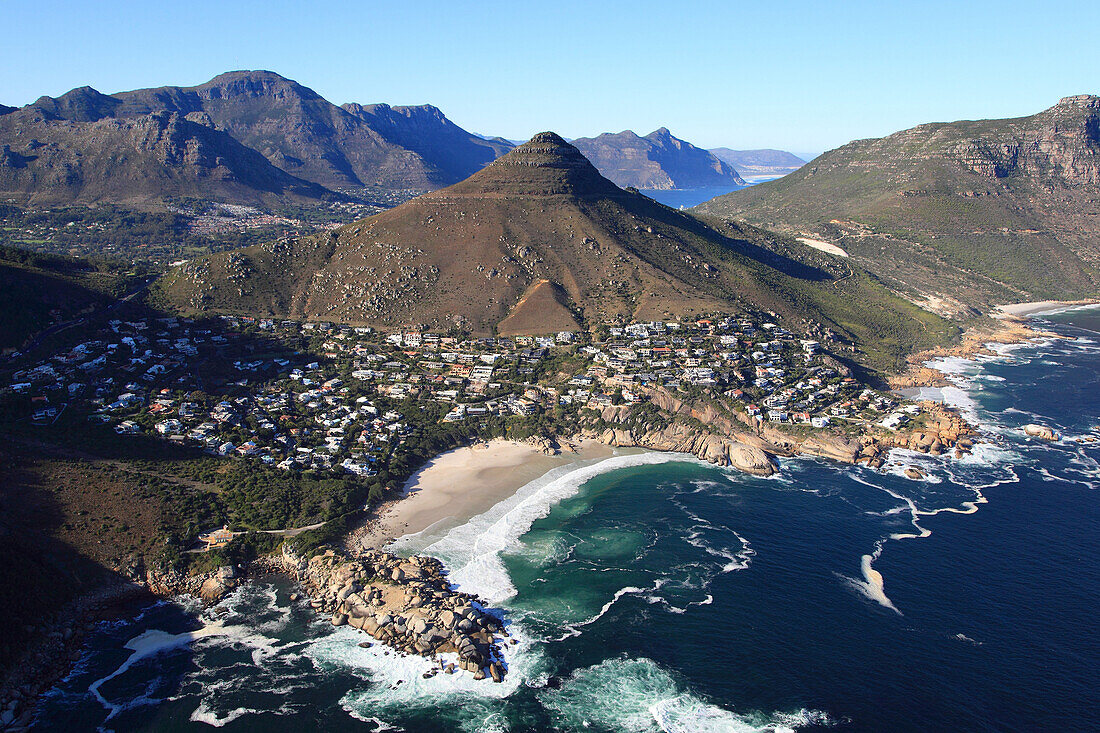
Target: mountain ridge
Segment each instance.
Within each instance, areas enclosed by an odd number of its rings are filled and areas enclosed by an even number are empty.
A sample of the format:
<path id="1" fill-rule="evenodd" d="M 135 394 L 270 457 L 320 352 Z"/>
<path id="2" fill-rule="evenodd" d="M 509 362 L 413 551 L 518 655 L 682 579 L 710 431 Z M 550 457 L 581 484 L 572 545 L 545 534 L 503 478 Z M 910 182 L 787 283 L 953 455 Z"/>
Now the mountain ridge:
<path id="1" fill-rule="evenodd" d="M 619 133 L 604 133 L 594 138 L 577 138 L 571 142 L 608 178 L 621 187 L 658 190 L 700 188 L 726 186 L 730 188 L 747 185 L 736 170 L 707 151 L 672 135 L 667 128 L 662 127 L 643 137 L 628 129 Z"/>
<path id="2" fill-rule="evenodd" d="M 232 71 L 191 87 L 167 86 L 104 94 L 90 87 L 79 87 L 57 97 L 44 96 L 25 107 L 0 115 L 0 145 L 6 146 L 0 164 L 0 192 L 31 202 L 149 201 L 179 195 L 202 195 L 201 189 L 177 181 L 207 177 L 235 180 L 237 184 L 211 187 L 212 196 L 231 203 L 270 203 L 275 199 L 305 200 L 331 197 L 330 191 L 360 192 L 365 189 L 420 192 L 460 181 L 511 147 L 505 142 L 484 140 L 457 127 L 435 107 L 391 107 L 387 105 L 334 105 L 308 87 L 269 71 Z M 217 173 L 172 168 L 172 155 L 150 156 L 149 141 L 138 135 L 112 134 L 102 145 L 99 137 L 113 119 L 116 130 L 139 128 L 166 114 L 211 129 L 209 133 L 191 129 L 192 142 L 183 147 L 213 147 L 212 156 L 249 165 Z M 49 137 L 55 153 L 46 161 L 26 151 Z M 101 170 L 94 170 L 84 151 L 100 157 Z M 240 148 L 251 149 L 266 162 L 250 159 Z M 75 176 L 86 184 L 75 189 L 66 179 Z M 129 172 L 119 179 L 115 168 L 119 164 Z M 156 181 L 171 181 L 157 193 Z M 267 181 L 250 192 L 251 182 Z"/>
<path id="3" fill-rule="evenodd" d="M 1036 114 L 1018 118 L 929 123 L 878 138 L 854 141 L 824 154 L 789 176 L 704 202 L 696 210 L 838 245 L 910 299 L 943 314 L 963 318 L 973 310 L 1013 301 L 1094 297 L 1100 290 L 1100 96 L 1075 94 Z"/>

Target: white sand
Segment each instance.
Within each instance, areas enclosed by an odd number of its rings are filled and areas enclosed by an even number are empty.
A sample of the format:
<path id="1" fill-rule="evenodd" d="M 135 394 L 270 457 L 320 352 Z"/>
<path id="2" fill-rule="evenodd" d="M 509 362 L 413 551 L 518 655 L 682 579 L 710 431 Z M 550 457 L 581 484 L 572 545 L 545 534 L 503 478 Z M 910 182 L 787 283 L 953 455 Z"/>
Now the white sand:
<path id="1" fill-rule="evenodd" d="M 797 241 L 817 250 L 830 254 L 846 258 L 850 255 L 842 248 L 834 244 L 819 240 L 803 237 L 798 237 Z"/>
<path id="2" fill-rule="evenodd" d="M 1066 301 L 1045 300 L 1039 301 L 1010 304 L 996 306 L 996 310 L 1008 315 L 1021 317 L 1059 310 L 1064 308 L 1076 306 L 1094 304 L 1099 302 L 1094 300 Z"/>
<path id="3" fill-rule="evenodd" d="M 364 547 L 380 547 L 402 535 L 416 533 L 433 526 L 441 529 L 456 526 L 484 512 L 511 496 L 520 488 L 557 467 L 584 460 L 610 457 L 614 453 L 611 447 L 595 441 L 581 441 L 574 452 L 564 445 L 560 455 L 548 455 L 528 444 L 513 441 L 496 440 L 454 450 L 437 456 L 409 479 L 404 488 L 405 496 L 380 509 L 380 516 L 368 524 L 356 537 Z"/>

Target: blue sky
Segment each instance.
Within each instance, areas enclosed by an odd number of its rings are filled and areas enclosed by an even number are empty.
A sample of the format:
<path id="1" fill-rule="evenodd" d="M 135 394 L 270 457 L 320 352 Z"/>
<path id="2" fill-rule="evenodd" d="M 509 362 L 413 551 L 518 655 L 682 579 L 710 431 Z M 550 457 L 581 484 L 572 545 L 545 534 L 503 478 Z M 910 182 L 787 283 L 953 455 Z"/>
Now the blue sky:
<path id="1" fill-rule="evenodd" d="M 519 139 L 548 128 L 572 138 L 629 128 L 643 134 L 665 125 L 675 134 L 705 147 L 778 147 L 800 152 L 819 152 L 856 138 L 877 136 L 927 121 L 1026 115 L 1047 107 L 1068 94 L 1100 93 L 1100 66 L 1095 49 L 1100 3 L 964 2 L 595 2 L 365 2 L 206 1 L 172 3 L 74 0 L 1 1 L 5 40 L 0 46 L 0 103 L 20 105 L 86 84 L 107 93 L 148 86 L 197 84 L 231 68 L 271 69 L 309 86 L 333 102 L 433 103 L 468 130 Z"/>

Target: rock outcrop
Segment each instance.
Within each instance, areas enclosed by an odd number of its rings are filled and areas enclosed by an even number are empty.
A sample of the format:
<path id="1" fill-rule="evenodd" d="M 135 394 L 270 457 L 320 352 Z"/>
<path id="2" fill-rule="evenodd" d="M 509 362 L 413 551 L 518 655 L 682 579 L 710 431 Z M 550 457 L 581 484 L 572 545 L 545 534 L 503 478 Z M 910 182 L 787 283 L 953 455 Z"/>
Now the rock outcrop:
<path id="1" fill-rule="evenodd" d="M 686 453 L 719 466 L 731 466 L 755 475 L 767 476 L 775 473 L 775 467 L 768 453 L 761 448 L 698 429 L 693 429 L 678 423 L 673 423 L 666 428 L 638 433 L 628 429 L 615 428 L 588 435 L 609 445 L 624 447 L 638 447 L 662 451 Z"/>
<path id="2" fill-rule="evenodd" d="M 686 453 L 717 465 L 734 467 L 752 474 L 766 476 L 775 472 L 775 457 L 812 456 L 849 464 L 860 462 L 876 468 L 882 468 L 890 448 L 905 448 L 934 455 L 955 451 L 956 458 L 969 452 L 977 440 L 977 433 L 954 409 L 929 401 L 921 402 L 920 428 L 909 431 L 888 431 L 869 423 L 862 426 L 863 433 L 857 437 L 850 437 L 831 429 L 817 429 L 807 435 L 737 412 L 713 399 L 699 398 L 689 403 L 660 388 L 641 390 L 666 422 L 641 424 L 632 418 L 631 405 L 606 406 L 600 413 L 601 427 L 587 430 L 582 436 L 616 446 Z"/>
<path id="3" fill-rule="evenodd" d="M 838 435 L 822 433 L 814 435 L 808 438 L 799 445 L 799 452 L 805 455 L 821 457 L 844 463 L 854 463 L 862 448 L 859 443 Z"/>
<path id="4" fill-rule="evenodd" d="M 1038 438 L 1049 441 L 1055 441 L 1059 439 L 1058 435 L 1054 430 L 1049 427 L 1035 424 L 1028 424 L 1023 429 L 1024 433 L 1029 436 Z"/>
<path id="5" fill-rule="evenodd" d="M 458 658 L 453 662 L 440 661 L 439 670 L 449 674 L 460 668 L 473 673 L 476 679 L 490 678 L 496 682 L 502 681 L 507 671 L 501 653 L 501 644 L 510 638 L 501 619 L 486 611 L 476 596 L 453 589 L 447 580 L 442 564 L 433 557 L 415 556 L 405 559 L 383 551 L 372 550 L 351 558 L 343 557 L 330 550 L 306 561 L 287 554 L 283 558 L 312 598 L 311 605 L 319 612 L 330 616 L 334 626 L 350 626 L 406 654 L 416 654 L 431 658 L 454 655 Z"/>

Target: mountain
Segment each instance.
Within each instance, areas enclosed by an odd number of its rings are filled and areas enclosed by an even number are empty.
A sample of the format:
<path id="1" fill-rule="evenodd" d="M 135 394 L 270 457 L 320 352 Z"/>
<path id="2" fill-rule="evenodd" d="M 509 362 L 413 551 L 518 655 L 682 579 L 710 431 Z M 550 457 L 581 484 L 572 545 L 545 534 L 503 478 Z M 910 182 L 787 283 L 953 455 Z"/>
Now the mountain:
<path id="1" fill-rule="evenodd" d="M 516 146 L 500 138 L 486 139 L 468 132 L 453 123 L 437 108 L 431 105 L 391 107 L 385 104 L 365 105 L 350 103 L 342 106 L 344 110 L 364 121 L 372 129 L 389 141 L 414 152 L 432 165 L 442 183 L 452 183 L 462 180 Z"/>
<path id="2" fill-rule="evenodd" d="M 605 133 L 593 138 L 578 138 L 571 143 L 605 176 L 619 186 L 656 190 L 746 186 L 745 182 L 735 169 L 710 153 L 674 136 L 665 128 L 661 128 L 642 138 L 628 130 L 616 134 Z"/>
<path id="3" fill-rule="evenodd" d="M 0 145 L 7 145 L 0 189 L 33 201 L 126 201 L 203 194 L 222 200 L 252 203 L 278 197 L 319 198 L 331 190 L 430 190 L 462 180 L 511 147 L 502 141 L 487 141 L 456 126 L 434 107 L 336 106 L 307 87 L 269 71 L 239 71 L 223 74 L 200 86 L 144 89 L 105 95 L 89 87 L 75 89 L 57 98 L 43 97 L 21 110 L 0 116 Z M 51 148 L 39 152 L 42 141 Z M 215 181 L 207 192 L 205 181 Z"/>
<path id="4" fill-rule="evenodd" d="M 890 294 L 869 275 L 791 241 L 750 227 L 708 222 L 662 205 L 636 192 L 622 190 L 600 174 L 577 149 L 553 133 L 541 133 L 458 184 L 420 196 L 395 208 L 322 235 L 282 240 L 193 261 L 170 271 L 157 285 L 155 297 L 162 305 L 184 312 L 232 312 L 397 327 L 416 324 L 439 328 L 458 325 L 477 333 L 543 333 L 629 319 L 690 317 L 709 312 L 772 312 L 794 324 L 816 322 L 863 346 L 852 356 L 880 366 L 893 365 L 905 350 L 948 338 L 949 325 Z"/>
<path id="5" fill-rule="evenodd" d="M 256 152 L 215 127 L 199 113 L 184 115 L 162 111 L 120 119 L 103 113 L 117 108 L 116 100 L 86 88 L 0 116 L 0 196 L 33 205 L 103 202 L 145 203 L 171 196 L 194 196 L 249 203 L 269 203 L 279 200 L 316 200 L 332 195 L 324 188 L 281 171 Z"/>
<path id="6" fill-rule="evenodd" d="M 805 165 L 805 161 L 789 152 L 772 149 L 740 150 L 733 150 L 729 148 L 722 147 L 708 150 L 716 157 L 734 168 L 744 177 L 760 177 L 781 176 L 792 172 Z"/>
<path id="7" fill-rule="evenodd" d="M 696 208 L 701 213 L 736 219 L 837 245 L 908 298 L 945 315 L 963 316 L 1001 302 L 1096 297 L 1100 292 L 1100 96 L 1067 97 L 1048 110 L 1023 118 L 926 124 L 879 139 L 860 140 L 828 152 L 784 178 L 718 197 Z"/>
<path id="8" fill-rule="evenodd" d="M 463 179 L 506 150 L 500 146 L 489 143 L 454 125 L 435 107 L 397 107 L 350 104 L 341 108 L 319 96 L 314 90 L 269 71 L 238 71 L 221 74 L 205 84 L 190 88 L 168 87 L 119 93 L 121 115 L 161 109 L 184 112 L 202 111 L 209 115 L 216 125 L 287 172 L 330 188 L 377 186 L 388 188 L 434 189 Z"/>

